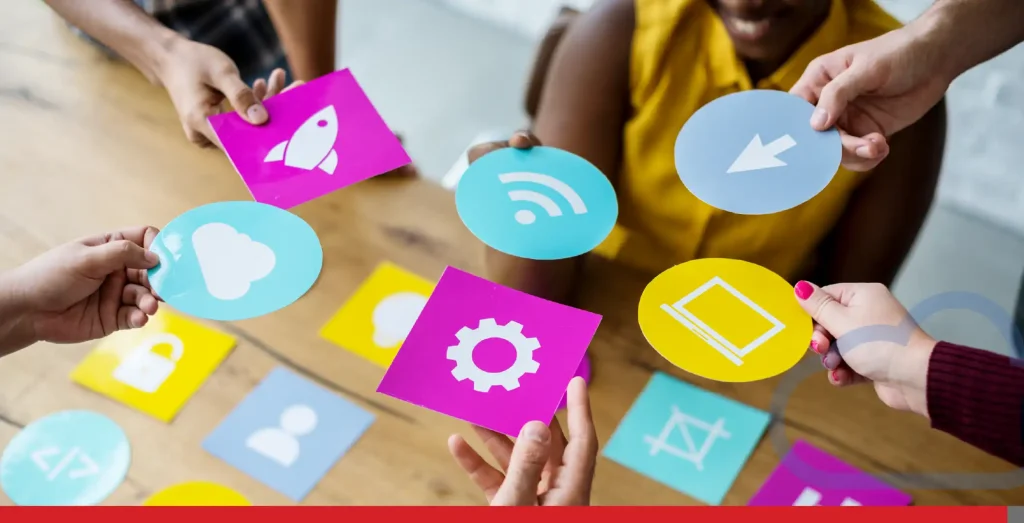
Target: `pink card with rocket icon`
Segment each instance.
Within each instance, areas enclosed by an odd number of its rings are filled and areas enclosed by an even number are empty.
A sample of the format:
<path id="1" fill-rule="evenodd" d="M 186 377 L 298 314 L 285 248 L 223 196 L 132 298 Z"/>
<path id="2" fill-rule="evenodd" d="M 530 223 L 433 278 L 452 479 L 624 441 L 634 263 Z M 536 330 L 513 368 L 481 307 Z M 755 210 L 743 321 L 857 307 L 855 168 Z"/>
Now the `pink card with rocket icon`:
<path id="1" fill-rule="evenodd" d="M 332 73 L 268 99 L 264 103 L 269 115 L 269 122 L 259 126 L 249 124 L 234 112 L 209 117 L 209 122 L 220 140 L 224 150 L 256 201 L 285 209 L 290 208 L 366 179 L 408 165 L 411 161 L 398 139 L 382 119 L 349 70 L 345 69 Z"/>

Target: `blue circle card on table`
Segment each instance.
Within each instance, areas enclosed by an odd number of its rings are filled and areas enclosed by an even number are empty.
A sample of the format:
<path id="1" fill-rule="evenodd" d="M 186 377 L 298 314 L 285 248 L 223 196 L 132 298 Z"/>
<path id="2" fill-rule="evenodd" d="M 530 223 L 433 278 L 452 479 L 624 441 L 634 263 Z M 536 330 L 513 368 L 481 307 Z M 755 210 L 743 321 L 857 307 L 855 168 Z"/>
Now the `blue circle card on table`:
<path id="1" fill-rule="evenodd" d="M 268 314 L 289 305 L 306 293 L 316 281 L 322 268 L 323 252 L 319 239 L 311 227 L 299 217 L 271 205 L 248 201 L 211 203 L 191 210 L 171 221 L 157 236 L 150 248 L 160 256 L 160 264 L 149 271 L 149 280 L 157 295 L 179 311 L 198 317 L 222 321 L 242 320 Z"/>
<path id="2" fill-rule="evenodd" d="M 551 260 L 575 257 L 591 251 L 605 239 L 614 227 L 618 214 L 618 204 L 612 184 L 602 172 L 583 158 L 549 146 L 526 149 L 505 148 L 489 153 L 470 165 L 457 186 L 456 203 L 459 216 L 470 231 L 484 243 L 497 250 L 516 257 L 539 260 Z"/>
<path id="3" fill-rule="evenodd" d="M 128 471 L 131 459 L 130 445 L 124 432 L 115 422 L 100 414 L 88 411 L 64 411 L 47 416 L 28 425 L 12 439 L 0 458 L 0 485 L 11 501 L 18 505 L 41 506 L 81 506 L 96 505 L 108 497 L 123 481 Z"/>
<path id="4" fill-rule="evenodd" d="M 802 98 L 780 91 L 754 90 L 735 93 L 714 100 L 697 111 L 686 123 L 678 135 L 675 146 L 675 161 L 678 174 L 688 190 L 708 205 L 733 213 L 747 215 L 771 214 L 795 207 L 811 199 L 828 185 L 839 168 L 842 154 L 841 138 L 835 128 L 824 132 L 815 131 L 809 123 L 814 107 Z"/>

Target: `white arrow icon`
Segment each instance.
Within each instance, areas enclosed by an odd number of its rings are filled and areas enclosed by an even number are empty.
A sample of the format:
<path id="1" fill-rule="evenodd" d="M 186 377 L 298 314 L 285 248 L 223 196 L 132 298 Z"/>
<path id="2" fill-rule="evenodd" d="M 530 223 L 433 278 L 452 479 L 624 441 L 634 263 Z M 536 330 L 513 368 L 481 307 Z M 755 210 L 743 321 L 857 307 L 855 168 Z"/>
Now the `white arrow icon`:
<path id="1" fill-rule="evenodd" d="M 751 141 L 728 169 L 727 174 L 785 166 L 788 165 L 776 157 L 780 154 L 797 145 L 795 140 L 787 134 L 764 146 L 758 133 Z"/>
<path id="2" fill-rule="evenodd" d="M 48 447 L 31 453 L 31 458 L 42 472 L 47 473 L 47 480 L 52 481 L 58 477 L 70 464 L 77 457 L 81 467 L 73 470 L 68 470 L 67 475 L 68 479 L 76 479 L 97 474 L 101 471 L 98 466 L 88 455 L 81 452 L 79 448 L 75 447 L 63 455 L 57 464 L 52 467 L 46 459 L 61 453 L 62 449 L 58 447 Z"/>

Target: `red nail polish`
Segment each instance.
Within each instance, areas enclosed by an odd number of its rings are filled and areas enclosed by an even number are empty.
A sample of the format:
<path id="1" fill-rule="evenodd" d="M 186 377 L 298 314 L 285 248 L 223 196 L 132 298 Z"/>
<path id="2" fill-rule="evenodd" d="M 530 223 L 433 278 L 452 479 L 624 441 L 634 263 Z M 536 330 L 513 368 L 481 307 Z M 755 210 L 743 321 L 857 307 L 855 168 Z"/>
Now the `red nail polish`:
<path id="1" fill-rule="evenodd" d="M 796 296 L 800 299 L 803 300 L 807 299 L 812 294 L 814 289 L 812 285 L 805 281 L 799 281 L 794 288 Z"/>
<path id="2" fill-rule="evenodd" d="M 817 341 L 813 340 L 810 343 L 811 348 L 814 352 L 819 354 L 821 353 L 819 349 L 819 347 Z"/>
<path id="3" fill-rule="evenodd" d="M 830 377 L 833 383 L 838 383 L 839 381 L 838 377 L 837 370 L 834 370 L 830 371 Z"/>

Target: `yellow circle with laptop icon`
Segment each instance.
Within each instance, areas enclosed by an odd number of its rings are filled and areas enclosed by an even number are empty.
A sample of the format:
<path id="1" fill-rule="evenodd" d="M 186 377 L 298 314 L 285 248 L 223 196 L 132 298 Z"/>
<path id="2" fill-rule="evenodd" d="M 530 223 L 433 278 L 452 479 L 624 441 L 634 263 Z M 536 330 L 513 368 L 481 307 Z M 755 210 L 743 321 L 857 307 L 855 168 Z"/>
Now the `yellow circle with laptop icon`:
<path id="1" fill-rule="evenodd" d="M 732 259 L 711 258 L 690 261 L 668 269 L 649 283 L 641 296 L 638 313 L 640 327 L 648 342 L 666 359 L 682 369 L 705 378 L 723 382 L 751 382 L 776 376 L 795 366 L 808 350 L 813 328 L 811 318 L 798 303 L 791 285 L 773 272 L 755 264 Z"/>

